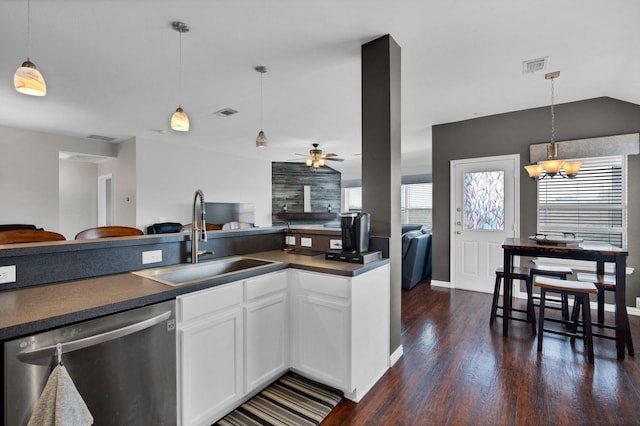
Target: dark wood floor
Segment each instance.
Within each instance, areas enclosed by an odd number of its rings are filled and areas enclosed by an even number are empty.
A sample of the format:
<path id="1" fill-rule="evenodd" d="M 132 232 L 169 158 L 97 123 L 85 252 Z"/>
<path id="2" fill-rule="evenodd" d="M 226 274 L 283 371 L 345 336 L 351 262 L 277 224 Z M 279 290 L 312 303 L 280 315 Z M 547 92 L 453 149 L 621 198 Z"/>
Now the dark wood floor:
<path id="1" fill-rule="evenodd" d="M 616 361 L 615 341 L 595 339 L 595 365 L 586 364 L 582 341 L 572 346 L 566 337 L 545 334 L 542 353 L 537 353 L 537 342 L 528 324 L 511 321 L 509 337 L 503 338 L 501 318 L 489 327 L 491 295 L 460 290 L 448 290 L 421 283 L 409 291 L 402 291 L 402 340 L 404 355 L 358 404 L 343 399 L 321 425 L 604 425 L 640 425 L 640 355 Z M 630 316 L 636 351 L 640 350 L 640 318 Z M 612 314 L 607 313 L 607 319 L 612 320 Z"/>

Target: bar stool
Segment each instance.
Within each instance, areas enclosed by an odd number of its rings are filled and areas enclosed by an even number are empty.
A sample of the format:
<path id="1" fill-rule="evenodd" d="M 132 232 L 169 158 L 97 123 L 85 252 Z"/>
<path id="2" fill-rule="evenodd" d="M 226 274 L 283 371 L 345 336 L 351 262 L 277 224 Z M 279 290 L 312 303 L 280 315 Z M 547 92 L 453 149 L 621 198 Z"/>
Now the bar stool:
<path id="1" fill-rule="evenodd" d="M 578 272 L 577 277 L 578 281 L 593 283 L 597 289 L 597 322 L 592 322 L 592 325 L 600 328 L 604 328 L 612 330 L 616 329 L 615 323 L 612 325 L 605 324 L 604 315 L 605 291 L 610 291 L 615 293 L 616 289 L 616 280 L 615 276 L 607 275 L 600 275 L 592 273 L 584 273 Z M 628 315 L 625 307 L 625 320 L 627 327 L 625 339 L 627 345 L 627 349 L 630 355 L 634 356 L 634 351 L 631 333 L 629 326 L 629 322 Z M 593 333 L 593 335 L 598 337 L 615 340 L 615 337 L 606 335 L 599 333 Z M 573 315 L 575 315 L 577 309 L 574 303 Z"/>
<path id="2" fill-rule="evenodd" d="M 541 275 L 542 276 L 552 277 L 566 280 L 568 275 L 572 275 L 573 271 L 570 267 L 550 265 L 535 264 L 530 267 L 531 281 L 535 281 L 535 276 Z M 568 298 L 566 295 L 561 297 L 560 302 L 552 301 L 551 302 L 560 304 L 557 306 L 547 306 L 548 309 L 553 309 L 562 311 L 562 315 L 565 320 L 569 320 Z M 532 295 L 536 307 L 535 300 L 539 301 L 540 297 L 536 295 Z"/>
<path id="3" fill-rule="evenodd" d="M 532 296 L 532 284 L 530 271 L 529 267 L 513 267 L 511 275 L 512 279 L 516 279 L 525 281 L 527 292 L 527 309 L 525 310 L 511 307 L 511 301 L 508 301 L 509 306 L 505 307 L 498 305 L 500 291 L 504 276 L 504 270 L 503 265 L 499 265 L 496 269 L 496 276 L 493 296 L 493 300 L 490 321 L 490 326 L 492 326 L 496 317 L 525 322 L 531 323 L 532 333 L 536 335 L 536 319 Z M 526 314 L 526 318 L 515 317 L 509 314 L 511 312 L 518 312 Z M 502 309 L 502 314 L 497 314 L 498 309 Z"/>
<path id="4" fill-rule="evenodd" d="M 578 338 L 584 340 L 587 351 L 587 357 L 588 363 L 594 364 L 592 329 L 589 299 L 590 294 L 597 294 L 597 289 L 594 284 L 585 282 L 564 280 L 555 278 L 541 277 L 537 277 L 533 285 L 539 287 L 541 292 L 540 297 L 540 306 L 538 332 L 538 344 L 537 351 L 541 353 L 544 332 L 567 336 L 573 339 Z M 577 310 L 570 320 L 545 317 L 546 292 L 551 292 L 559 294 L 562 300 L 566 299 L 570 295 L 574 297 L 574 301 L 582 307 L 582 314 L 583 320 L 581 324 L 578 321 L 578 312 Z M 566 330 L 544 328 L 545 321 L 563 324 L 567 326 Z M 579 324 L 582 325 L 582 331 L 579 330 Z"/>

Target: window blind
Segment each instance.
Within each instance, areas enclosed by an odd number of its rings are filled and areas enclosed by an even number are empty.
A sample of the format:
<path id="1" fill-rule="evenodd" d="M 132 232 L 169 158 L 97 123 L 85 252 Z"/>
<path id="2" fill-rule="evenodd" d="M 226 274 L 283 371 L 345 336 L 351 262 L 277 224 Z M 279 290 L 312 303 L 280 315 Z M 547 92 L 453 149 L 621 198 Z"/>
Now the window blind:
<path id="1" fill-rule="evenodd" d="M 538 233 L 574 232 L 577 237 L 585 240 L 606 242 L 621 247 L 626 247 L 626 157 L 622 156 L 586 158 L 576 179 L 565 179 L 560 177 L 548 178 L 538 181 Z"/>

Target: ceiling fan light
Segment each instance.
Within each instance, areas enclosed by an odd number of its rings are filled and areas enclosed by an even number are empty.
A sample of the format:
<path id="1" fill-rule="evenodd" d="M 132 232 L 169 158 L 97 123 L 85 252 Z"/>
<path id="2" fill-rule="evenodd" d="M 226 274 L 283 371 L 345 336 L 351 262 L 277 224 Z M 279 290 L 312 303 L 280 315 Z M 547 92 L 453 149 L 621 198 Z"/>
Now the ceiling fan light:
<path id="1" fill-rule="evenodd" d="M 189 130 L 189 119 L 187 115 L 181 107 L 179 106 L 174 113 L 171 118 L 171 128 L 176 131 L 180 131 L 185 132 Z"/>
<path id="2" fill-rule="evenodd" d="M 307 159 L 305 162 L 306 166 L 311 167 L 313 164 L 313 160 L 311 159 Z"/>
<path id="3" fill-rule="evenodd" d="M 319 167 L 321 167 L 325 166 L 325 160 L 321 158 L 318 161 Z"/>
<path id="4" fill-rule="evenodd" d="M 263 131 L 264 130 L 260 130 L 256 139 L 256 147 L 259 148 L 266 148 L 268 140 L 267 140 L 266 136 Z"/>
<path id="5" fill-rule="evenodd" d="M 14 86 L 17 92 L 32 96 L 46 96 L 46 84 L 42 75 L 36 68 L 36 66 L 28 58 L 16 71 L 14 75 Z"/>

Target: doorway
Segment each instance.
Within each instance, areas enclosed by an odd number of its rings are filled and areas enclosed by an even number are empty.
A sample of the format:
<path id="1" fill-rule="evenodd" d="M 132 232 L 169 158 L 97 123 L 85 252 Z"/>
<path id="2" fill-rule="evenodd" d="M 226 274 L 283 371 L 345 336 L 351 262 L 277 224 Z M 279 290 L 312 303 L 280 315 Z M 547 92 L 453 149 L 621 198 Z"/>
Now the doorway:
<path id="1" fill-rule="evenodd" d="M 112 206 L 113 192 L 112 174 L 107 174 L 98 176 L 98 220 L 97 226 L 111 226 L 113 223 L 113 210 Z"/>
<path id="2" fill-rule="evenodd" d="M 502 243 L 505 238 L 519 235 L 519 162 L 519 155 L 508 155 L 451 161 L 450 218 L 451 237 L 450 246 L 450 280 L 453 288 L 492 293 L 494 285 L 496 267 L 502 263 L 503 257 Z"/>

